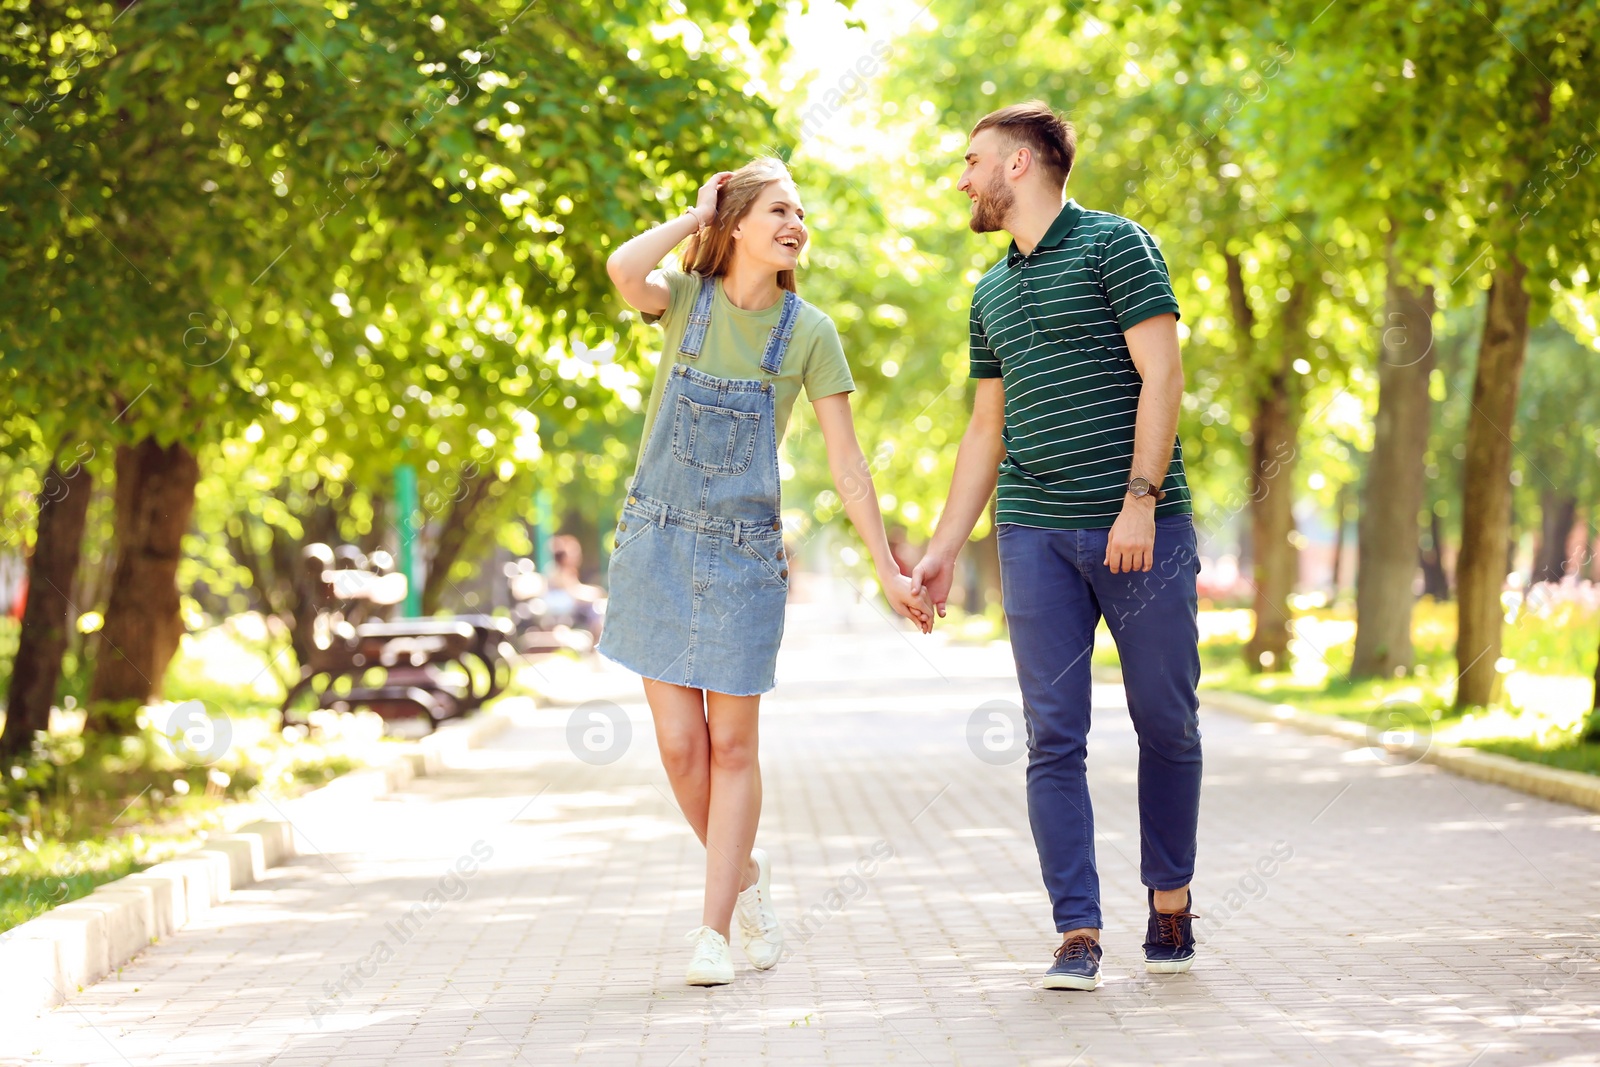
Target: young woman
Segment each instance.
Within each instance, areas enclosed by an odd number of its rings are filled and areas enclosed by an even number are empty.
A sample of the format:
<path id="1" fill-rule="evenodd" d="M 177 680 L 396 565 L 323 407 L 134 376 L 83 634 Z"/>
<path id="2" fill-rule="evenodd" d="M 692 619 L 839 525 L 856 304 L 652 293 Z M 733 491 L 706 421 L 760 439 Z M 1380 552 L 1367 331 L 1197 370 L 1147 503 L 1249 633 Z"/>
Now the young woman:
<path id="1" fill-rule="evenodd" d="M 867 544 L 888 602 L 925 632 L 932 626 L 931 608 L 913 594 L 891 555 L 868 464 L 855 436 L 848 394 L 855 387 L 832 320 L 796 296 L 795 269 L 808 237 L 799 193 L 781 161 L 766 158 L 709 179 L 692 209 L 621 246 L 609 259 L 608 272 L 626 302 L 663 326 L 665 343 L 649 405 L 638 467 L 617 527 L 601 653 L 643 676 L 663 762 L 681 810 L 708 852 L 702 925 L 688 935 L 694 946 L 685 978 L 690 985 L 721 985 L 735 977 L 727 939 L 736 912 L 746 955 L 757 969 L 771 968 L 782 954 L 782 934 L 770 897 L 771 864 L 764 850 L 753 848 L 761 802 L 756 730 L 760 695 L 772 688 L 790 575 L 782 534 L 777 446 L 802 387 L 813 405 L 847 514 Z M 661 259 L 688 237 L 683 272 L 658 269 Z"/>

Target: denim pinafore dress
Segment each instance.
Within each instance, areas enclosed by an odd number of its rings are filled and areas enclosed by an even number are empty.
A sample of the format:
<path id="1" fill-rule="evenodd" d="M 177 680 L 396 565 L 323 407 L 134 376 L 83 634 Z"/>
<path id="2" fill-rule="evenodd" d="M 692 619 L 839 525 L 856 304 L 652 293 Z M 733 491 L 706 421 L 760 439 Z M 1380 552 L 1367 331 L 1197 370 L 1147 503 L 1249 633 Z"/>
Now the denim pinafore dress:
<path id="1" fill-rule="evenodd" d="M 700 357 L 710 322 L 715 282 L 703 279 L 675 362 L 619 521 L 609 571 L 609 601 L 599 652 L 646 678 L 733 695 L 752 696 L 771 690 L 784 621 L 789 575 L 782 530 L 773 379 L 779 374 L 802 305 L 797 295 L 786 291 L 779 323 L 771 333 L 761 362 L 762 379 L 719 379 L 686 365 Z"/>

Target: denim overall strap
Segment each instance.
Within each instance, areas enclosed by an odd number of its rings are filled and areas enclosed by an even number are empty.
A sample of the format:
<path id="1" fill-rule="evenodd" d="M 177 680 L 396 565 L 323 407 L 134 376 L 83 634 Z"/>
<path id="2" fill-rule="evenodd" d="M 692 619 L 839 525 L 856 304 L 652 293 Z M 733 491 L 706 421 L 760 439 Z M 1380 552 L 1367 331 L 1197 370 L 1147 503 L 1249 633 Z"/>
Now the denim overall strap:
<path id="1" fill-rule="evenodd" d="M 778 374 L 798 317 L 801 301 L 794 292 L 786 291 L 784 295 L 784 304 L 779 323 L 771 332 L 761 365 L 762 372 L 772 375 Z"/>
<path id="2" fill-rule="evenodd" d="M 702 351 L 710 322 L 715 286 L 715 277 L 703 277 L 678 353 L 689 361 L 697 359 Z"/>

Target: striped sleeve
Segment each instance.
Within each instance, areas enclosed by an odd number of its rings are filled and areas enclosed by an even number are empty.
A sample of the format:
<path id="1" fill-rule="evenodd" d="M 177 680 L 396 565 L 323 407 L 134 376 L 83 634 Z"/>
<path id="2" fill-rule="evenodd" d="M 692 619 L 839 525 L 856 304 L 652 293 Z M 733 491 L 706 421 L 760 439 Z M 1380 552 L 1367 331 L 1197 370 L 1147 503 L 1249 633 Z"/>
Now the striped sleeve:
<path id="1" fill-rule="evenodd" d="M 976 379 L 1002 377 L 1002 362 L 990 347 L 979 311 L 978 302 L 975 295 L 969 317 L 969 377 Z"/>
<path id="2" fill-rule="evenodd" d="M 1111 232 L 1101 257 L 1101 282 L 1120 327 L 1125 332 L 1142 321 L 1161 314 L 1179 315 L 1179 307 L 1172 288 L 1166 264 L 1153 238 L 1144 228 L 1129 220 L 1117 220 L 1122 224 Z"/>

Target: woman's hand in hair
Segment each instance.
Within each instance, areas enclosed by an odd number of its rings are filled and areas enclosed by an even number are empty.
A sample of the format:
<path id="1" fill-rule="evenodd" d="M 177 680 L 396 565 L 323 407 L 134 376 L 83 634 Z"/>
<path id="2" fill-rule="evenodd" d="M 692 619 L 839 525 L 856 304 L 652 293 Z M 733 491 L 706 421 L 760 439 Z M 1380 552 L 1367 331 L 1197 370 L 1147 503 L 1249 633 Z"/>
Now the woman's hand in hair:
<path id="1" fill-rule="evenodd" d="M 700 189 L 695 207 L 691 210 L 703 227 L 711 224 L 715 220 L 719 196 L 722 187 L 732 175 L 732 172 L 719 172 L 710 177 Z"/>
<path id="2" fill-rule="evenodd" d="M 668 308 L 672 294 L 658 266 L 670 252 L 714 219 L 721 188 L 731 176 L 731 172 L 721 172 L 711 177 L 700 190 L 697 204 L 680 215 L 630 239 L 615 250 L 607 259 L 607 272 L 619 293 L 630 306 L 649 315 L 663 315 Z"/>

